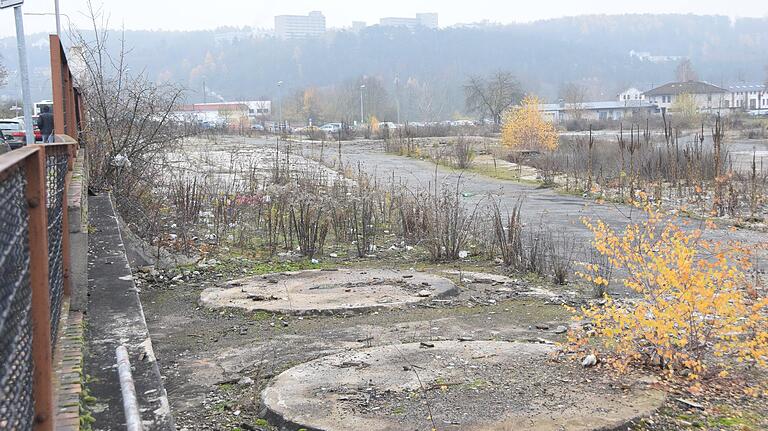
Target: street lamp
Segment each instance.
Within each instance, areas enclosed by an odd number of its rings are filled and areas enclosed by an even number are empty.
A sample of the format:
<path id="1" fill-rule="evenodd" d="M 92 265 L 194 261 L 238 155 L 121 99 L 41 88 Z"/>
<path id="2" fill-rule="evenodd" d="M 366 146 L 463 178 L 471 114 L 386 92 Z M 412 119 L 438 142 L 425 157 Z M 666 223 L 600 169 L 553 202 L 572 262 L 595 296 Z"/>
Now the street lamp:
<path id="1" fill-rule="evenodd" d="M 395 80 L 394 78 L 395 96 L 396 101 L 397 117 L 397 123 L 399 126 L 400 122 L 400 111 L 399 90 L 399 76 L 396 75 Z"/>
<path id="2" fill-rule="evenodd" d="M 277 86 L 278 84 L 278 109 L 279 123 L 278 127 L 281 132 L 282 132 L 282 93 L 281 86 L 282 88 L 283 81 L 278 81 Z"/>
<path id="3" fill-rule="evenodd" d="M 57 35 L 60 35 L 60 16 L 66 17 L 67 21 L 67 25 L 72 29 L 72 25 L 71 20 L 68 14 L 64 13 L 59 13 L 58 10 L 58 0 L 57 0 L 55 4 L 56 10 L 58 12 L 53 13 L 35 12 L 25 12 L 24 15 L 31 16 L 55 16 L 56 19 Z"/>
<path id="4" fill-rule="evenodd" d="M 363 94 L 365 87 L 364 83 L 363 85 L 360 85 L 360 108 L 361 126 L 365 123 L 364 120 L 364 109 L 363 98 Z"/>

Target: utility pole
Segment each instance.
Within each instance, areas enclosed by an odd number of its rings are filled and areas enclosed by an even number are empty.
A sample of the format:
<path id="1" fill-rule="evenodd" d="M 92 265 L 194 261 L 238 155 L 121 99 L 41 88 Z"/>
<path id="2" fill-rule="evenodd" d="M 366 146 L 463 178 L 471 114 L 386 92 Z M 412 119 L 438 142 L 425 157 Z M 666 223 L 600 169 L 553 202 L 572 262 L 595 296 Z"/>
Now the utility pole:
<path id="1" fill-rule="evenodd" d="M 21 7 L 23 0 L 0 0 L 0 8 L 14 7 L 14 12 L 19 64 L 19 69 L 21 80 L 24 119 L 27 145 L 34 144 L 35 140 L 32 122 L 32 104 L 30 91 L 27 56 Z"/>
<path id="2" fill-rule="evenodd" d="M 278 108 L 279 124 L 278 126 L 280 131 L 282 132 L 282 100 L 282 87 L 283 81 L 278 81 L 277 86 L 278 84 Z"/>
<path id="3" fill-rule="evenodd" d="M 364 113 L 363 92 L 365 88 L 364 84 L 360 86 L 360 108 L 361 126 L 365 123 L 364 118 Z"/>
<path id="4" fill-rule="evenodd" d="M 60 15 L 59 0 L 54 0 L 55 12 L 56 28 L 56 32 L 57 36 L 61 36 L 60 19 Z"/>
<path id="5" fill-rule="evenodd" d="M 396 76 L 394 81 L 396 105 L 397 115 L 397 125 L 401 124 L 400 115 L 400 110 L 399 89 L 399 78 L 400 77 Z"/>

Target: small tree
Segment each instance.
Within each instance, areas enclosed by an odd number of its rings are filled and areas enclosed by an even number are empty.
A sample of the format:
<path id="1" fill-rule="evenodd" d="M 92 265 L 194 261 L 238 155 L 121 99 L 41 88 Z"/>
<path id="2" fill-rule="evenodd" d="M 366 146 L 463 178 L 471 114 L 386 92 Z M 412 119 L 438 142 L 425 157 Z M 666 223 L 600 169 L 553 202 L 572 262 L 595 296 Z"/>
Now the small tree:
<path id="1" fill-rule="evenodd" d="M 558 142 L 558 135 L 554 125 L 546 120 L 539 110 L 540 101 L 537 97 L 530 95 L 524 98 L 521 106 L 506 112 L 502 129 L 502 144 L 514 149 L 535 150 L 542 150 L 551 151 L 557 148 Z"/>
<path id="2" fill-rule="evenodd" d="M 679 122 L 683 126 L 692 126 L 701 122 L 701 116 L 699 112 L 695 96 L 687 93 L 677 95 L 672 105 L 672 110 L 678 117 Z"/>

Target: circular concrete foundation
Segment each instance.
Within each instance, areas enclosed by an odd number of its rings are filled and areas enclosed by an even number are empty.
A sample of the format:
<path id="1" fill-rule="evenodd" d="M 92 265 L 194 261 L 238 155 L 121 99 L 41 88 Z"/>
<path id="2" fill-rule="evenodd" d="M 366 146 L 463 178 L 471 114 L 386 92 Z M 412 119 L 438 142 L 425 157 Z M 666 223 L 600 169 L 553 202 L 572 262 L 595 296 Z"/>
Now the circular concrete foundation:
<path id="1" fill-rule="evenodd" d="M 599 376 L 575 363 L 554 363 L 548 357 L 555 347 L 539 344 L 485 341 L 467 342 L 443 342 L 391 345 L 330 355 L 292 368 L 277 376 L 262 393 L 262 402 L 273 422 L 288 429 L 305 428 L 309 430 L 343 431 L 362 430 L 426 430 L 434 428 L 442 430 L 581 430 L 614 429 L 636 418 L 650 414 L 662 404 L 663 396 L 660 392 L 641 388 L 620 389 L 600 380 Z"/>
<path id="2" fill-rule="evenodd" d="M 202 305 L 214 308 L 232 307 L 255 311 L 259 310 L 284 313 L 311 314 L 374 310 L 385 307 L 394 307 L 457 293 L 457 288 L 451 281 L 445 278 L 415 271 L 401 271 L 378 269 L 366 270 L 342 270 L 332 271 L 314 270 L 269 274 L 232 281 L 227 286 L 205 289 L 201 294 L 200 301 Z"/>

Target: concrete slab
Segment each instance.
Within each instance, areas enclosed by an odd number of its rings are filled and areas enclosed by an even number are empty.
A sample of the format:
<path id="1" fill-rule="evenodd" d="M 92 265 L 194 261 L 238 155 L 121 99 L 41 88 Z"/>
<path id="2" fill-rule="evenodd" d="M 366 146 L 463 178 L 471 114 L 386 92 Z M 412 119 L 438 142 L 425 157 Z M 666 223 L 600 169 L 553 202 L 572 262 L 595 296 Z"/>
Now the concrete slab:
<path id="1" fill-rule="evenodd" d="M 255 311 L 303 314 L 322 314 L 353 311 L 360 312 L 415 303 L 457 293 L 457 287 L 446 278 L 420 272 L 378 269 L 329 271 L 323 270 L 310 270 L 270 274 L 231 281 L 226 286 L 205 289 L 201 294 L 200 304 L 212 308 L 232 307 Z"/>
<path id="2" fill-rule="evenodd" d="M 468 342 L 444 341 L 383 346 L 331 355 L 294 367 L 277 376 L 262 393 L 262 402 L 271 421 L 286 429 L 324 430 L 328 431 L 429 429 L 468 430 L 603 430 L 618 429 L 631 420 L 648 415 L 660 407 L 664 397 L 661 392 L 641 387 L 621 389 L 574 362 L 557 363 L 548 359 L 555 347 L 541 344 L 477 341 Z"/>

